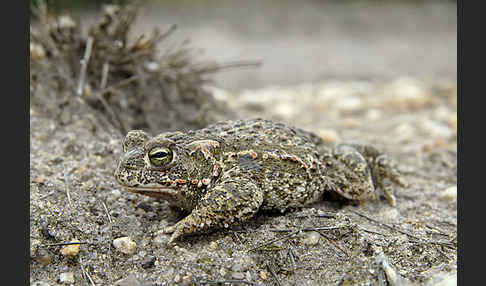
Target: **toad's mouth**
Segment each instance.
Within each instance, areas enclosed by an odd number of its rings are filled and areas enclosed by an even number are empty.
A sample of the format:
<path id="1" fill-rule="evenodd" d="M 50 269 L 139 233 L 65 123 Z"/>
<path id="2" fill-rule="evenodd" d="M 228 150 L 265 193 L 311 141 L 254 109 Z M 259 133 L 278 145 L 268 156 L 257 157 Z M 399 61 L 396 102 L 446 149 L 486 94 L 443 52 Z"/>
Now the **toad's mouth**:
<path id="1" fill-rule="evenodd" d="M 192 205 L 188 204 L 186 199 L 182 193 L 176 189 L 172 189 L 165 187 L 164 188 L 158 187 L 149 187 L 145 186 L 143 187 L 123 187 L 128 191 L 134 193 L 151 197 L 155 199 L 160 200 L 167 201 L 171 205 L 177 206 L 186 210 L 190 210 L 194 207 Z"/>
<path id="2" fill-rule="evenodd" d="M 165 187 L 164 188 L 156 187 L 123 187 L 129 192 L 141 194 L 149 196 L 156 196 L 162 194 L 178 194 L 177 190 Z"/>

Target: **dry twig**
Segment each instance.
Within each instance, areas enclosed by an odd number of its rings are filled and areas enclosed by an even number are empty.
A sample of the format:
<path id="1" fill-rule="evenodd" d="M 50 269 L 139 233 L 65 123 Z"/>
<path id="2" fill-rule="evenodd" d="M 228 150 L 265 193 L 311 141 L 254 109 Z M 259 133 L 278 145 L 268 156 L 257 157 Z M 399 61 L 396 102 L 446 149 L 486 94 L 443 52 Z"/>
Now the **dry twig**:
<path id="1" fill-rule="evenodd" d="M 277 285 L 282 286 L 282 285 L 279 279 L 278 278 L 278 277 L 269 263 L 266 264 L 267 268 L 272 276 L 273 276 L 277 283 Z"/>
<path id="2" fill-rule="evenodd" d="M 84 87 L 86 75 L 86 72 L 88 64 L 90 58 L 94 40 L 92 36 L 89 36 L 86 43 L 86 47 L 84 56 L 82 60 L 81 61 L 81 68 L 79 80 L 78 82 L 77 95 L 80 96 L 82 95 Z"/>
<path id="3" fill-rule="evenodd" d="M 248 252 L 250 252 L 265 246 L 270 244 L 274 242 L 282 240 L 287 239 L 295 235 L 301 231 L 299 230 L 297 230 L 285 236 L 278 238 L 273 239 L 260 245 L 255 247 L 248 250 Z"/>

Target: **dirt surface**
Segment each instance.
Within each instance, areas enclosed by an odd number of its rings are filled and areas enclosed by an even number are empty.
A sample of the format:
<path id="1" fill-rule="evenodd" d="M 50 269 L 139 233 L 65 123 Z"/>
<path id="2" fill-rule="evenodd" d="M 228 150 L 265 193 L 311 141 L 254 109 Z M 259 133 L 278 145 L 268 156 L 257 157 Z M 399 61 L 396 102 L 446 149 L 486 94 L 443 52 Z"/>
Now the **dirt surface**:
<path id="1" fill-rule="evenodd" d="M 324 79 L 282 86 L 268 85 L 251 90 L 231 91 L 197 83 L 195 87 L 200 88 L 217 107 L 208 106 L 208 114 L 219 114 L 208 121 L 227 116 L 240 118 L 261 117 L 285 122 L 317 133 L 330 144 L 341 142 L 369 143 L 391 155 L 399 164 L 408 186 L 396 189 L 397 207 L 390 207 L 382 197 L 359 205 L 327 196 L 320 202 L 299 211 L 281 214 L 261 213 L 249 222 L 236 228 L 187 238 L 173 248 L 167 248 L 169 236 L 161 231 L 165 226 L 175 223 L 182 216 L 164 203 L 126 192 L 113 180 L 113 172 L 121 152 L 121 133 L 101 105 L 78 102 L 75 98 L 78 66 L 65 76 L 72 79 L 72 84 L 61 81 L 31 80 L 30 135 L 30 279 L 33 285 L 333 285 L 455 285 L 457 262 L 457 95 L 455 80 L 420 80 L 416 77 L 395 77 L 379 80 Z M 129 129 L 136 114 L 147 120 L 147 114 L 133 113 L 125 114 L 117 110 Z M 141 88 L 130 85 L 131 89 L 116 93 L 124 96 Z M 80 247 L 64 245 L 74 239 L 81 241 Z M 47 68 L 46 72 L 53 80 L 60 75 Z M 125 106 L 111 97 L 113 109 Z M 76 50 L 78 58 L 82 57 L 85 49 L 83 45 Z M 198 108 L 193 98 L 182 102 Z M 176 110 L 183 119 L 184 109 L 179 105 Z M 125 237 L 128 243 L 120 245 L 117 239 Z M 194 127 L 194 121 L 187 121 L 185 128 Z M 31 64 L 35 61 L 32 57 L 37 52 L 31 48 Z M 229 109 L 229 113 L 221 112 L 221 105 Z M 153 133 L 159 128 L 147 126 Z M 165 122 L 178 121 L 164 117 Z"/>

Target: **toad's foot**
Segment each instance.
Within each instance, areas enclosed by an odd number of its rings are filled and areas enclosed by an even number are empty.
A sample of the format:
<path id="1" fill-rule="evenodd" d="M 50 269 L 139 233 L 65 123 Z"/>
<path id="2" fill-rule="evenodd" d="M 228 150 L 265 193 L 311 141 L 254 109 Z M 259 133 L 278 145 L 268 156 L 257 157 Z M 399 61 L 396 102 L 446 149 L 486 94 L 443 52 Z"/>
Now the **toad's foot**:
<path id="1" fill-rule="evenodd" d="M 192 212 L 173 226 L 166 228 L 166 231 L 171 231 L 172 235 L 169 241 L 169 245 L 173 245 L 175 241 L 186 235 L 208 232 L 214 229 L 223 228 L 227 228 L 247 220 L 257 212 L 263 201 L 263 192 L 248 178 L 243 174 L 236 177 L 224 176 L 222 181 L 207 192 Z"/>
<path id="2" fill-rule="evenodd" d="M 334 165 L 330 174 L 336 187 L 335 191 L 344 197 L 349 199 L 361 201 L 374 196 L 374 192 L 376 187 L 380 188 L 383 192 L 386 199 L 392 206 L 396 206 L 396 200 L 393 192 L 393 188 L 385 183 L 387 179 L 403 187 L 407 186 L 399 173 L 393 161 L 387 156 L 378 151 L 376 148 L 367 145 L 349 144 L 339 144 L 333 151 L 333 158 L 331 166 Z"/>

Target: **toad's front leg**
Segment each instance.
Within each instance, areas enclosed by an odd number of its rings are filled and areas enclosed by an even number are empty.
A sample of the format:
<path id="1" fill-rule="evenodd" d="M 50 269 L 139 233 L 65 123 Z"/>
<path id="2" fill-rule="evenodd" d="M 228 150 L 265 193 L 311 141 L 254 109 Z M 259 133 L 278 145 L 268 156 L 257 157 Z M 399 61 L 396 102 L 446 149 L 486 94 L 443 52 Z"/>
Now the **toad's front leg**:
<path id="1" fill-rule="evenodd" d="M 259 209 L 263 201 L 263 191 L 256 186 L 254 182 L 243 175 L 232 177 L 223 175 L 222 180 L 216 185 L 210 188 L 189 215 L 165 231 L 172 234 L 168 244 L 171 245 L 177 240 L 186 235 L 208 232 L 215 229 L 222 228 L 227 228 L 242 222 L 253 216 Z"/>

